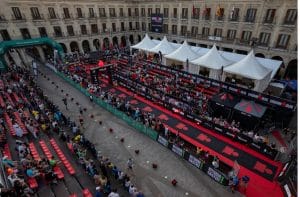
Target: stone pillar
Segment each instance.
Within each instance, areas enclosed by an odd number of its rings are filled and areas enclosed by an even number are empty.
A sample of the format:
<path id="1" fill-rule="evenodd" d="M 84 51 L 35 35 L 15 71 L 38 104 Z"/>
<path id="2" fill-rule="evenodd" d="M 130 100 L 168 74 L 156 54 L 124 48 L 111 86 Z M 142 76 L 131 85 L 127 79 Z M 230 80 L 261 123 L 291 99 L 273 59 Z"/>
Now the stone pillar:
<path id="1" fill-rule="evenodd" d="M 90 49 L 92 51 L 96 51 L 96 49 L 93 43 L 93 40 L 89 40 L 91 39 L 87 40 L 89 41 Z"/>
<path id="2" fill-rule="evenodd" d="M 41 58 L 41 61 L 44 62 L 46 61 L 45 55 L 43 49 L 39 46 L 40 47 L 36 47 L 38 51 Z"/>

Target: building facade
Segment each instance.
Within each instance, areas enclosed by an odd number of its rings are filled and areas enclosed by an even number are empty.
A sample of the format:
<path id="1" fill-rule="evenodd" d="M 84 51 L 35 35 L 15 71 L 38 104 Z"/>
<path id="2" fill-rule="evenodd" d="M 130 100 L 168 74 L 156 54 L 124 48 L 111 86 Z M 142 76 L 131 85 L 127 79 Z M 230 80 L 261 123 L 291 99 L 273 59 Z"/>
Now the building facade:
<path id="1" fill-rule="evenodd" d="M 109 1 L 105 0 L 92 0 L 88 1 L 78 0 L 0 0 L 0 40 L 23 39 L 42 37 L 51 37 L 61 44 L 66 52 L 78 50 L 82 52 L 97 50 L 108 48 L 113 45 L 126 46 L 136 43 L 141 40 L 146 32 L 154 39 L 161 39 L 166 34 L 169 41 L 181 43 L 186 39 L 192 46 L 211 47 L 215 41 L 220 50 L 246 54 L 254 47 L 256 56 L 282 60 L 284 64 L 281 72 L 295 78 L 297 69 L 297 0 L 200 0 L 196 1 L 192 0 L 134 0 L 130 1 L 124 0 Z M 150 16 L 155 13 L 163 14 L 163 33 L 157 33 L 151 32 L 151 21 Z"/>

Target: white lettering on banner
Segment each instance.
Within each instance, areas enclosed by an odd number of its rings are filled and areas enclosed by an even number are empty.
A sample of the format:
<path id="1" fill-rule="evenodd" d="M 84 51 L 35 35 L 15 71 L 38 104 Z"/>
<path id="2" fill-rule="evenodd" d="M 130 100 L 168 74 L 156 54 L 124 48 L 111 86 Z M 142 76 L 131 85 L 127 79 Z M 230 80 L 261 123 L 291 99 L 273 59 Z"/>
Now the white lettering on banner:
<path id="1" fill-rule="evenodd" d="M 271 103 L 278 105 L 281 105 L 281 102 L 271 99 L 270 102 Z"/>
<path id="2" fill-rule="evenodd" d="M 238 90 L 235 88 L 229 87 L 229 90 L 231 90 L 235 92 Z"/>
<path id="3" fill-rule="evenodd" d="M 181 156 L 183 155 L 183 150 L 177 146 L 175 145 L 173 145 L 172 150 L 172 151 Z"/>
<path id="4" fill-rule="evenodd" d="M 168 144 L 168 141 L 164 138 L 161 136 L 159 136 L 158 141 L 159 143 L 165 146 L 169 145 Z"/>
<path id="5" fill-rule="evenodd" d="M 216 127 L 215 127 L 215 130 L 222 132 L 224 131 L 220 128 Z"/>
<path id="6" fill-rule="evenodd" d="M 283 186 L 285 187 L 284 188 L 286 192 L 287 196 L 287 197 L 291 197 L 291 195 L 292 197 L 291 192 L 287 184 Z"/>
<path id="7" fill-rule="evenodd" d="M 219 182 L 221 180 L 222 176 L 222 175 L 213 169 L 214 168 L 209 167 L 207 173 L 210 177 L 212 177 L 215 181 Z"/>
<path id="8" fill-rule="evenodd" d="M 192 164 L 198 168 L 200 167 L 201 161 L 193 156 L 192 154 L 191 156 L 190 154 L 189 159 L 188 161 Z"/>
<path id="9" fill-rule="evenodd" d="M 249 93 L 248 92 L 248 96 L 255 98 L 258 98 L 258 95 L 257 94 Z"/>

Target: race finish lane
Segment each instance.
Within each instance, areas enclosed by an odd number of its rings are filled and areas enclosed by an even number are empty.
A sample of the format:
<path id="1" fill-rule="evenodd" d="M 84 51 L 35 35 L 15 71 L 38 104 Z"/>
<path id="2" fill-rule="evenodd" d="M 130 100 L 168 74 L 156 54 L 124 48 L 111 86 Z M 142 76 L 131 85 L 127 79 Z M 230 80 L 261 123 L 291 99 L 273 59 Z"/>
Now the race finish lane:
<path id="1" fill-rule="evenodd" d="M 278 166 L 271 164 L 248 153 L 221 140 L 220 140 L 213 136 L 198 129 L 196 124 L 189 123 L 181 117 L 176 117 L 173 113 L 138 96 L 133 97 L 133 92 L 127 89 L 119 87 L 114 88 L 105 81 L 101 80 L 105 83 L 101 85 L 103 90 L 112 92 L 119 96 L 124 97 L 134 106 L 139 108 L 144 111 L 147 111 L 152 113 L 164 120 L 165 125 L 169 127 L 171 132 L 175 133 L 180 132 L 180 136 L 192 144 L 200 146 L 199 144 L 208 148 L 212 154 L 215 152 L 221 155 L 220 160 L 230 160 L 231 165 L 235 160 L 241 165 L 246 168 L 260 176 L 272 182 L 278 170 Z"/>

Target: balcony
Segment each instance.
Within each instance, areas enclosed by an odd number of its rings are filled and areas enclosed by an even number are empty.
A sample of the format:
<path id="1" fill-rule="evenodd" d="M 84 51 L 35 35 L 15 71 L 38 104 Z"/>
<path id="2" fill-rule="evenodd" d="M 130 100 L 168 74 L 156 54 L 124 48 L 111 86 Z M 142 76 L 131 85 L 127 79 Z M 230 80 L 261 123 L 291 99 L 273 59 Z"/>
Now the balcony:
<path id="1" fill-rule="evenodd" d="M 44 21 L 45 19 L 43 15 L 43 14 L 38 15 L 40 16 L 36 16 L 32 18 L 32 21 L 35 22 Z"/>
<path id="2" fill-rule="evenodd" d="M 188 15 L 181 15 L 181 20 L 188 20 Z"/>
<path id="3" fill-rule="evenodd" d="M 285 21 L 281 24 L 284 26 L 291 27 L 296 26 L 296 20 L 292 21 Z"/>
<path id="4" fill-rule="evenodd" d="M 85 19 L 85 14 L 77 14 L 76 17 L 76 19 L 81 20 Z"/>
<path id="5" fill-rule="evenodd" d="M 15 22 L 26 22 L 26 18 L 24 14 L 20 15 L 22 16 L 18 16 L 12 15 L 12 21 Z"/>
<path id="6" fill-rule="evenodd" d="M 215 16 L 215 21 L 223 22 L 225 18 L 224 14 L 223 16 Z"/>
<path id="7" fill-rule="evenodd" d="M 52 34 L 54 38 L 64 38 L 65 36 L 66 35 L 62 32 L 56 32 L 58 33 L 54 33 Z"/>
<path id="8" fill-rule="evenodd" d="M 100 13 L 99 16 L 99 18 L 107 18 L 107 15 L 104 13 Z"/>
<path id="9" fill-rule="evenodd" d="M 6 16 L 1 15 L 0 18 L 0 24 L 8 23 L 8 20 L 4 17 Z"/>
<path id="10" fill-rule="evenodd" d="M 255 23 L 255 17 L 251 17 L 245 16 L 244 18 L 244 22 L 249 23 Z"/>
<path id="11" fill-rule="evenodd" d="M 63 20 L 72 20 L 73 18 L 72 14 L 66 14 L 68 15 L 64 14 L 63 15 Z"/>
<path id="12" fill-rule="evenodd" d="M 205 15 L 207 16 L 203 16 L 202 19 L 202 20 L 206 20 L 207 21 L 211 20 L 211 16 L 209 15 Z"/>
<path id="13" fill-rule="evenodd" d="M 234 17 L 229 17 L 228 20 L 229 22 L 234 23 L 238 23 L 239 21 L 239 16 L 232 16 Z"/>

